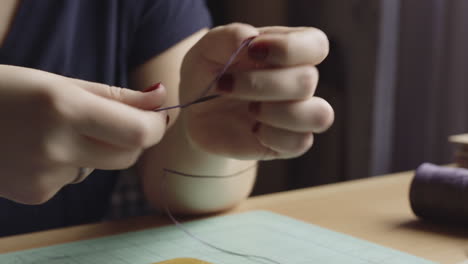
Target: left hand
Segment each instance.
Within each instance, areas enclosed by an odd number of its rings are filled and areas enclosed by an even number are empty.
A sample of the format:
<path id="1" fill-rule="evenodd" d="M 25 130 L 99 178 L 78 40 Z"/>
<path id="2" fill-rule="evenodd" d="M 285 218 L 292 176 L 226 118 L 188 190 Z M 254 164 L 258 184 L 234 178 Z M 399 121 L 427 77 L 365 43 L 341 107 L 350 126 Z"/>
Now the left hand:
<path id="1" fill-rule="evenodd" d="M 181 116 L 185 126 L 189 140 L 197 147 L 206 152 L 238 159 L 271 159 L 296 157 L 304 153 L 312 146 L 313 134 L 323 132 L 331 126 L 334 118 L 333 108 L 323 99 L 314 96 L 318 80 L 318 72 L 315 66 L 324 60 L 328 53 L 329 45 L 326 35 L 316 28 L 298 28 L 276 27 L 256 28 L 243 24 L 232 24 L 215 28 L 206 34 L 189 52 L 183 62 L 181 74 L 181 101 L 186 102 L 197 98 L 213 79 L 242 42 L 251 37 L 256 37 L 241 53 L 225 75 L 219 81 L 214 92 L 223 96 L 217 99 L 191 106 L 183 111 Z"/>

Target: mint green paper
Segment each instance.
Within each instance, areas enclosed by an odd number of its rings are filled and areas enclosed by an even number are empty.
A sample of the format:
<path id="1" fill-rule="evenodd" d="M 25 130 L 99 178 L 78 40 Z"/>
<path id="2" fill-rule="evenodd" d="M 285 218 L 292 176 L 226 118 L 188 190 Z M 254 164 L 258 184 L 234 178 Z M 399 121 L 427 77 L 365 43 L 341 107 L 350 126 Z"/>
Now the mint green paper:
<path id="1" fill-rule="evenodd" d="M 312 264 L 316 263 L 341 264 L 423 264 L 435 263 L 414 256 L 322 228 L 273 213 L 264 211 L 256 211 L 247 213 L 218 217 L 186 223 L 186 227 L 198 236 L 219 247 L 242 253 L 264 256 L 285 264 Z M 178 257 L 187 257 L 196 258 L 217 264 L 268 264 L 268 262 L 244 258 L 223 253 L 208 247 L 191 238 L 174 226 L 170 226 L 70 243 L 54 246 L 0 255 L 0 263 L 7 264 L 148 264 Z"/>

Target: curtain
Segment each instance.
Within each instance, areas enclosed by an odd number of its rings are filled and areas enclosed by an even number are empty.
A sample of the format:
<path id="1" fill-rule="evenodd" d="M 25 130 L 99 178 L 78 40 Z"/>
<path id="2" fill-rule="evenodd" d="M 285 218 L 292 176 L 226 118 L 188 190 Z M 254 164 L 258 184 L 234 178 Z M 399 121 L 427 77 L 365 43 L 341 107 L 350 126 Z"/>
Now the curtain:
<path id="1" fill-rule="evenodd" d="M 381 38 L 376 85 L 374 117 L 371 174 L 376 175 L 389 172 L 413 169 L 423 162 L 448 163 L 453 160 L 453 147 L 447 141 L 448 135 L 468 132 L 468 62 L 468 1 L 460 0 L 420 0 L 402 1 L 382 0 L 383 14 L 382 26 L 387 22 L 387 27 L 381 27 Z"/>

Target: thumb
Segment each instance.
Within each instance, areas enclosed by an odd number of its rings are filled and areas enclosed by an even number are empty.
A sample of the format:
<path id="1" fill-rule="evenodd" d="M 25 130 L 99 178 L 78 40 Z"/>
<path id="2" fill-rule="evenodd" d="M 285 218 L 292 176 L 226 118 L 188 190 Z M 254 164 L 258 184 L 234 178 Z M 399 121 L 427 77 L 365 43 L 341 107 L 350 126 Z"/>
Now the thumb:
<path id="1" fill-rule="evenodd" d="M 193 51 L 202 54 L 206 58 L 210 60 L 221 64 L 225 64 L 236 50 L 238 50 L 243 42 L 248 39 L 259 35 L 259 30 L 251 25 L 236 23 L 227 25 L 217 27 L 211 30 L 194 46 Z"/>
<path id="2" fill-rule="evenodd" d="M 92 82 L 76 79 L 71 79 L 75 84 L 87 91 L 96 95 L 109 99 L 120 102 L 124 104 L 138 108 L 144 110 L 153 110 L 158 108 L 162 106 L 166 99 L 166 89 L 160 82 L 150 87 L 143 92 L 99 83 Z"/>

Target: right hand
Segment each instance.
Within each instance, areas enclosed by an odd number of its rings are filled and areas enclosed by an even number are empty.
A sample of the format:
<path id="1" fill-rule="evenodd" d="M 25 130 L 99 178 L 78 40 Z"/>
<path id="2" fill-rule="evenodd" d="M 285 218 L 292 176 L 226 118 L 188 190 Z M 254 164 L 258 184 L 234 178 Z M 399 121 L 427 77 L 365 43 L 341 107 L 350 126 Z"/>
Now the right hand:
<path id="1" fill-rule="evenodd" d="M 126 168 L 134 164 L 143 150 L 159 142 L 165 133 L 167 113 L 149 111 L 157 108 L 163 104 L 166 96 L 165 88 L 161 85 L 158 89 L 147 93 L 69 78 L 47 72 L 14 66 L 0 65 L 0 196 L 20 203 L 33 204 L 43 203 L 51 198 L 64 186 L 76 180 L 79 167 L 113 170 Z"/>

